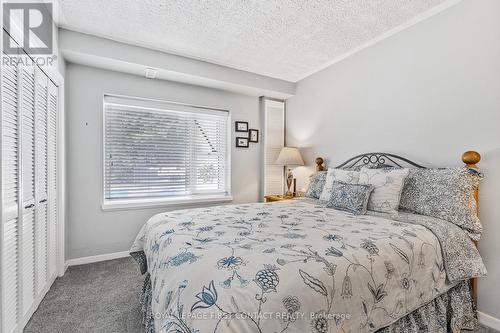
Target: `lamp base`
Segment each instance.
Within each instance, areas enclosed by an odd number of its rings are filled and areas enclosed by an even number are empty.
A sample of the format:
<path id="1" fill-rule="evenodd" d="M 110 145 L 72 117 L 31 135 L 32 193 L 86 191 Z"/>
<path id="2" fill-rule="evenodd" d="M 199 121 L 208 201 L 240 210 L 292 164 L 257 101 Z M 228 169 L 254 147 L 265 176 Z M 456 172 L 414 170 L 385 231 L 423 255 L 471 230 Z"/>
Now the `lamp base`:
<path id="1" fill-rule="evenodd" d="M 287 177 L 286 181 L 287 185 L 287 190 L 285 194 L 287 196 L 293 196 L 293 193 L 291 192 L 291 188 L 293 180 L 293 174 L 290 168 L 289 168 L 287 173 Z"/>

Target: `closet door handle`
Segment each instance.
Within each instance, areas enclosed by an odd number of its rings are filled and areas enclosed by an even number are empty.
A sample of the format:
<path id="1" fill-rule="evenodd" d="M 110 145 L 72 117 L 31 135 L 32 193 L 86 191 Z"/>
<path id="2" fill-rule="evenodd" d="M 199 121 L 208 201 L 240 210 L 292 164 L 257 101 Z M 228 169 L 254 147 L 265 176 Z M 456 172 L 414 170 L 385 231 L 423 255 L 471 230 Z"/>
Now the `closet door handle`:
<path id="1" fill-rule="evenodd" d="M 39 203 L 43 203 L 47 202 L 47 199 L 42 199 L 44 200 L 39 201 Z"/>
<path id="2" fill-rule="evenodd" d="M 33 204 L 31 204 L 26 206 L 23 208 L 28 209 L 32 208 L 36 205 Z"/>

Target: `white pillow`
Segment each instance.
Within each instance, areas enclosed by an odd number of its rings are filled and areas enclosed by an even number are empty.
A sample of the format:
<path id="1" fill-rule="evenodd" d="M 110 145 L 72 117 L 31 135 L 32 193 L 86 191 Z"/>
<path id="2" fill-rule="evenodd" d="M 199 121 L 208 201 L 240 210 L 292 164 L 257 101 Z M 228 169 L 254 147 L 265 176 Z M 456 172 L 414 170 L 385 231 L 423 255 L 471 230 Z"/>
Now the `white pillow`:
<path id="1" fill-rule="evenodd" d="M 360 172 L 359 183 L 362 184 L 373 185 L 374 189 L 371 194 L 368 203 L 368 210 L 394 214 L 397 213 L 405 178 L 408 176 L 409 170 L 407 169 L 400 169 L 384 168 L 374 169 L 363 167 Z"/>
<path id="2" fill-rule="evenodd" d="M 360 171 L 355 171 L 342 169 L 328 168 L 327 175 L 324 187 L 319 200 L 324 201 L 329 201 L 332 191 L 333 181 L 339 181 L 344 183 L 353 184 L 357 184 L 359 179 Z"/>

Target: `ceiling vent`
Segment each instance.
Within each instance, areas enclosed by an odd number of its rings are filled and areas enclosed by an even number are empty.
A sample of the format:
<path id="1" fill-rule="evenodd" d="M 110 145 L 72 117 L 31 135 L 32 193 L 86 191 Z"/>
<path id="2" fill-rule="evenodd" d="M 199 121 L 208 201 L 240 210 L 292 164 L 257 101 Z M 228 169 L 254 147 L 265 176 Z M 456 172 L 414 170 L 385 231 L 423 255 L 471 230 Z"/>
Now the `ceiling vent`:
<path id="1" fill-rule="evenodd" d="M 155 79 L 157 77 L 158 71 L 157 69 L 153 68 L 146 68 L 146 70 L 145 77 L 151 79 Z"/>

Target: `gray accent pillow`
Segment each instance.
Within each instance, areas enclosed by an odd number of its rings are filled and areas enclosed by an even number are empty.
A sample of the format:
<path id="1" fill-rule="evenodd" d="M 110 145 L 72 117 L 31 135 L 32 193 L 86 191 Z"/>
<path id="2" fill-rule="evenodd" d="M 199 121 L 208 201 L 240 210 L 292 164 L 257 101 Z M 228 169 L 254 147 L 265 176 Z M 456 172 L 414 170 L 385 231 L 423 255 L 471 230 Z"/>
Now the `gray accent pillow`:
<path id="1" fill-rule="evenodd" d="M 309 186 L 306 192 L 306 197 L 315 198 L 319 198 L 323 190 L 323 188 L 325 184 L 327 173 L 327 171 L 319 171 L 311 175 L 310 180 Z"/>
<path id="2" fill-rule="evenodd" d="M 361 215 L 366 214 L 368 201 L 371 193 L 374 187 L 372 185 L 354 184 L 347 183 L 336 181 L 334 181 L 331 190 L 331 195 L 325 206 L 327 207 L 350 212 L 356 215 Z"/>
<path id="3" fill-rule="evenodd" d="M 474 196 L 474 192 L 478 188 L 482 175 L 474 169 L 462 168 L 430 169 L 411 169 L 408 176 L 405 181 L 401 197 L 400 208 L 420 214 L 438 218 L 451 222 L 459 226 L 466 231 L 473 240 L 479 240 L 482 231 L 482 227 L 477 214 L 477 206 Z"/>
<path id="4" fill-rule="evenodd" d="M 323 190 L 319 198 L 322 201 L 328 201 L 331 195 L 331 188 L 334 181 L 340 181 L 340 182 L 356 184 L 358 183 L 359 175 L 359 171 L 352 171 L 343 169 L 333 168 L 329 168 L 327 172 L 326 180 L 324 185 Z"/>

